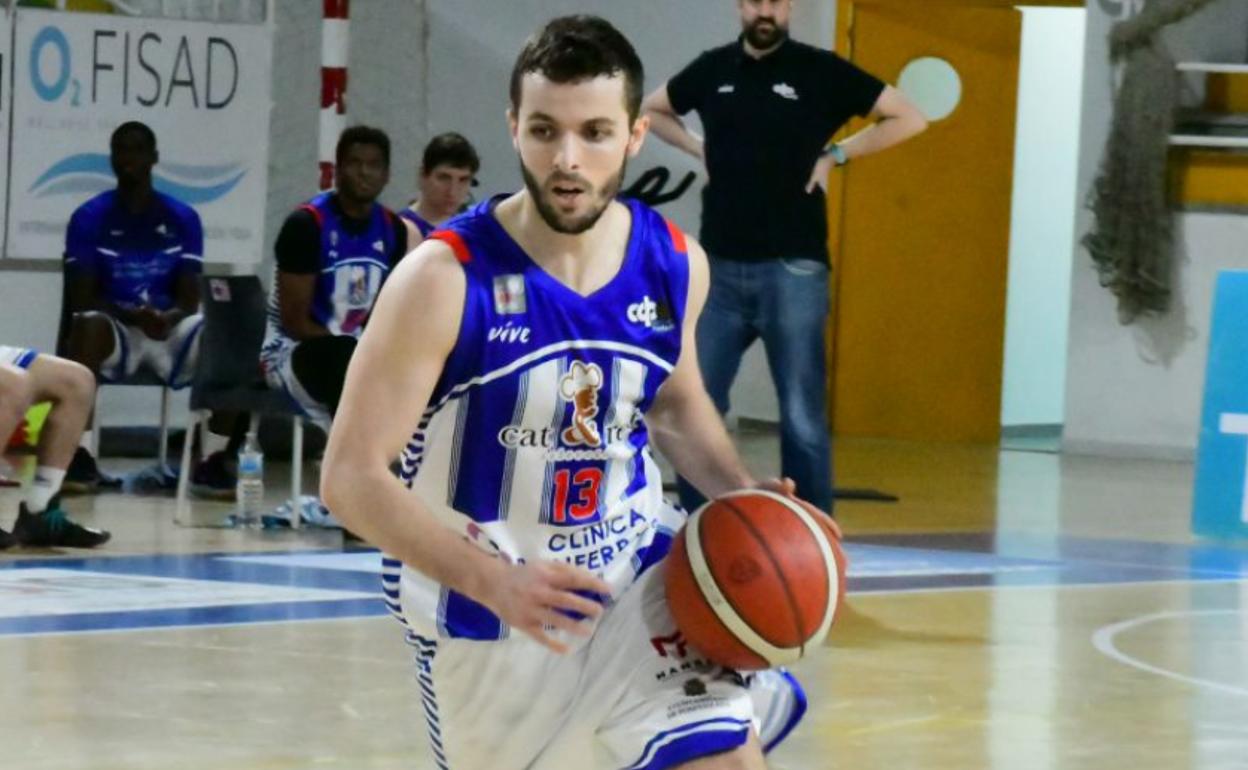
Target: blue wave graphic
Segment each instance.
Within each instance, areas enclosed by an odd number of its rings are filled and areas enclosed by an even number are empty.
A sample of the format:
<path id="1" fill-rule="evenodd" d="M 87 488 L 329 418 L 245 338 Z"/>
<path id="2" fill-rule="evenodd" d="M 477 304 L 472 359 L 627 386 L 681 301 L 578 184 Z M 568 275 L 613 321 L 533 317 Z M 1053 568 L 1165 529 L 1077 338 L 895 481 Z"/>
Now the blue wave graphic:
<path id="1" fill-rule="evenodd" d="M 156 189 L 191 205 L 208 203 L 220 199 L 232 191 L 247 173 L 238 163 L 222 165 L 196 165 L 173 163 L 160 163 L 153 172 L 153 183 Z M 98 153 L 81 153 L 66 157 L 52 164 L 27 190 L 39 198 L 67 194 L 98 193 L 116 186 L 108 154 Z"/>

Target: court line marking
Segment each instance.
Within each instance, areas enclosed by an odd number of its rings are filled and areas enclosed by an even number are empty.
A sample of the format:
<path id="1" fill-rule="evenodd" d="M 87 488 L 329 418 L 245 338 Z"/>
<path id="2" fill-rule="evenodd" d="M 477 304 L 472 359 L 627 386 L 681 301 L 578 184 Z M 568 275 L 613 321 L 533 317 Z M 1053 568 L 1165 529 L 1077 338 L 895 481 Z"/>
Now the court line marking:
<path id="1" fill-rule="evenodd" d="M 1243 611 L 1239 609 L 1232 610 L 1195 610 L 1162 612 L 1145 615 L 1101 627 L 1092 635 L 1091 642 L 1098 651 L 1121 664 L 1166 678 L 1192 685 L 1243 697 L 1248 697 L 1248 688 L 1238 687 L 1204 679 L 1189 676 L 1151 664 L 1129 655 L 1118 649 L 1114 642 L 1115 637 L 1121 632 L 1140 626 L 1159 621 L 1186 617 L 1216 615 L 1240 615 Z"/>
<path id="2" fill-rule="evenodd" d="M 949 586 L 872 589 L 852 589 L 847 592 L 851 596 L 883 596 L 934 593 L 953 593 L 979 591 L 1003 591 L 1026 590 L 1117 589 L 1155 585 L 1220 585 L 1248 583 L 1248 577 L 1241 578 L 1207 579 L 1200 578 L 1102 582 L 1010 584 Z"/>

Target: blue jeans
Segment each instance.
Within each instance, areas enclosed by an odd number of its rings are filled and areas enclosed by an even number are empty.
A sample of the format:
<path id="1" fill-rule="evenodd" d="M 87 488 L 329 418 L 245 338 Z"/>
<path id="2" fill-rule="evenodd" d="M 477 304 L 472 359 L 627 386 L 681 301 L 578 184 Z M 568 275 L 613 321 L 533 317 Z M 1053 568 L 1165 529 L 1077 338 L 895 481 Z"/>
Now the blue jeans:
<path id="1" fill-rule="evenodd" d="M 698 360 L 707 391 L 722 415 L 729 410 L 729 394 L 745 350 L 761 336 L 780 405 L 781 460 L 782 474 L 795 480 L 798 495 L 830 514 L 833 500 L 831 445 L 825 395 L 825 326 L 829 310 L 828 268 L 824 262 L 805 258 L 775 259 L 754 263 L 710 258 L 710 294 L 697 328 Z M 686 481 L 679 479 L 681 503 L 691 511 L 706 499 Z"/>

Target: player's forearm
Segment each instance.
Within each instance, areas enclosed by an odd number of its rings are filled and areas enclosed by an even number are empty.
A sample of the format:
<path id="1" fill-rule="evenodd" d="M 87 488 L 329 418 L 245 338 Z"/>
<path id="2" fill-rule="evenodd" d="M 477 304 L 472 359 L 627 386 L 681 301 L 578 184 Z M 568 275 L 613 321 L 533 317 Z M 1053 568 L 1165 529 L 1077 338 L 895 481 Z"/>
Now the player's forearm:
<path id="1" fill-rule="evenodd" d="M 925 130 L 928 124 L 919 117 L 900 116 L 902 117 L 886 117 L 839 143 L 848 159 L 861 158 L 894 147 L 912 138 Z"/>
<path id="2" fill-rule="evenodd" d="M 680 475 L 707 497 L 715 497 L 729 491 L 754 486 L 756 481 L 742 462 L 720 416 L 709 399 L 704 397 L 692 400 L 682 408 L 674 405 L 657 415 L 652 413 L 647 419 L 655 443 Z"/>
<path id="3" fill-rule="evenodd" d="M 679 149 L 700 160 L 704 160 L 704 144 L 703 139 L 690 131 L 679 117 L 674 114 L 651 108 L 647 113 L 651 120 L 651 131 L 663 141 Z"/>
<path id="4" fill-rule="evenodd" d="M 445 586 L 484 604 L 490 603 L 489 587 L 506 566 L 502 561 L 486 553 L 435 519 L 433 514 L 396 478 L 385 469 L 367 470 L 357 462 L 344 461 L 331 450 L 325 459 L 321 495 L 326 505 L 347 528 L 403 563 Z"/>

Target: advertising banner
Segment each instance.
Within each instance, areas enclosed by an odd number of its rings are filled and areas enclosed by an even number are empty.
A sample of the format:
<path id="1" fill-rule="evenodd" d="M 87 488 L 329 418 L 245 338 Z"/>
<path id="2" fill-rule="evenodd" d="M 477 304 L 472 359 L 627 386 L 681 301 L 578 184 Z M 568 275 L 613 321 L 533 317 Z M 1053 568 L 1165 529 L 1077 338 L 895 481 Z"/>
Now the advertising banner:
<path id="1" fill-rule="evenodd" d="M 7 257 L 59 259 L 63 253 L 66 224 L 74 209 L 95 195 L 116 185 L 108 157 L 109 136 L 118 125 L 131 120 L 144 121 L 157 135 L 159 160 L 153 174 L 156 188 L 195 208 L 204 224 L 206 262 L 258 263 L 262 256 L 270 110 L 271 32 L 267 25 L 206 23 L 21 9 L 16 13 L 13 46 L 12 142 Z"/>

